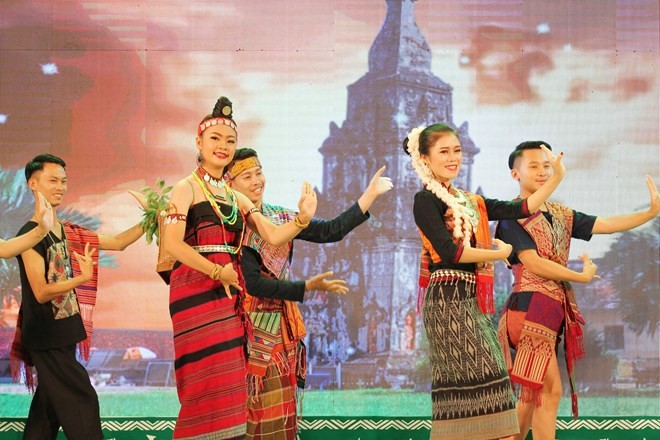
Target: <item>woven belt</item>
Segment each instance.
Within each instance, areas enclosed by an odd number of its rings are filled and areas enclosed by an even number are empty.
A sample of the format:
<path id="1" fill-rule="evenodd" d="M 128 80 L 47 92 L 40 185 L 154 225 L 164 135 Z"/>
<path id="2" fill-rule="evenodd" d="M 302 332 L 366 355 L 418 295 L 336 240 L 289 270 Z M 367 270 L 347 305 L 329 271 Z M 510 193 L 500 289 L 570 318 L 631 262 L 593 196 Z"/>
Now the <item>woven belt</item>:
<path id="1" fill-rule="evenodd" d="M 201 245 L 199 246 L 192 246 L 193 249 L 200 253 L 229 253 L 236 254 L 239 248 L 233 246 L 225 245 Z"/>
<path id="2" fill-rule="evenodd" d="M 432 281 L 438 282 L 447 281 L 462 280 L 468 283 L 476 283 L 476 277 L 474 273 L 459 270 L 449 269 L 440 269 L 433 272 L 430 277 L 429 281 L 434 282 Z"/>

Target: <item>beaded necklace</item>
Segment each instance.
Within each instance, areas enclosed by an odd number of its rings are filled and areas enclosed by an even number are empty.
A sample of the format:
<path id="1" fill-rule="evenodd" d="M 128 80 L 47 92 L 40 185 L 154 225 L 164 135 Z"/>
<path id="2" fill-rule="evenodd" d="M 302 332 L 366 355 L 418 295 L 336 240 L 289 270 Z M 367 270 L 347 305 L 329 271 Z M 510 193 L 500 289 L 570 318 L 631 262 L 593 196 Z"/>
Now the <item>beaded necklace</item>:
<path id="1" fill-rule="evenodd" d="M 449 188 L 454 191 L 454 196 L 458 199 L 457 202 L 466 208 L 462 211 L 467 217 L 469 221 L 473 226 L 473 230 L 477 229 L 479 221 L 479 214 L 475 209 L 473 203 L 465 193 L 456 187 L 453 186 Z"/>
<path id="2" fill-rule="evenodd" d="M 245 230 L 245 224 L 241 229 L 241 234 L 238 246 L 234 247 L 228 246 L 226 238 L 224 224 L 234 225 L 237 220 L 239 211 L 237 198 L 231 189 L 223 182 L 226 192 L 229 204 L 231 205 L 231 213 L 227 216 L 224 215 L 213 194 L 209 191 L 203 178 L 200 176 L 201 172 L 199 168 L 194 172 L 192 173 L 192 177 L 197 181 L 206 197 L 220 221 L 223 241 L 228 253 L 236 255 L 239 254 L 242 243 Z"/>
<path id="3" fill-rule="evenodd" d="M 230 225 L 234 225 L 238 217 L 238 204 L 236 196 L 223 179 L 221 183 L 226 192 L 228 202 L 231 206 L 231 211 L 229 215 L 225 216 L 220 209 L 215 200 L 215 195 L 212 194 L 207 187 L 206 181 L 205 181 L 202 176 L 209 175 L 200 168 L 196 168 L 198 169 L 193 173 L 193 177 L 197 180 L 205 195 L 211 203 L 219 217 L 226 223 Z M 222 197 L 219 197 L 222 201 Z"/>

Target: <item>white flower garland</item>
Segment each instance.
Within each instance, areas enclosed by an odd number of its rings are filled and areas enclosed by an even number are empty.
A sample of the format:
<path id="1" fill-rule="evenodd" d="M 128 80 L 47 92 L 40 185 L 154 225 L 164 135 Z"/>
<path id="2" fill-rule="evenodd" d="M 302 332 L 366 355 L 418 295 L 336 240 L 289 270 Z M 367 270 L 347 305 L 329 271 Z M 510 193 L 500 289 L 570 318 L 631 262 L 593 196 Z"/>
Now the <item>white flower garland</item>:
<path id="1" fill-rule="evenodd" d="M 472 224 L 466 211 L 466 207 L 459 203 L 458 199 L 450 194 L 444 186 L 436 180 L 431 170 L 422 159 L 419 150 L 419 139 L 421 132 L 427 127 L 423 126 L 419 126 L 411 130 L 407 137 L 408 138 L 407 149 L 412 159 L 412 165 L 423 184 L 437 197 L 452 209 L 454 221 L 453 236 L 458 239 L 462 239 L 463 247 L 470 247 L 470 240 L 472 233 Z"/>

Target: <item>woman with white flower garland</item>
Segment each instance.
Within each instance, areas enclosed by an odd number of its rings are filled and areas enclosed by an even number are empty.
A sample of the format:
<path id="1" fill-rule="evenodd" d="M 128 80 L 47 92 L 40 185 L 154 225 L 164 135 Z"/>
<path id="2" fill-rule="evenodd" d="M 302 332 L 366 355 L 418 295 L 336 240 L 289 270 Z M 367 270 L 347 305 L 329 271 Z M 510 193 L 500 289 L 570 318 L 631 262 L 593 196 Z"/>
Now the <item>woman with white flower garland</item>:
<path id="1" fill-rule="evenodd" d="M 546 149 L 554 174 L 539 190 L 527 199 L 515 202 L 488 199 L 458 189 L 450 183 L 459 173 L 462 161 L 461 144 L 454 129 L 442 123 L 413 129 L 403 143 L 404 151 L 412 157 L 412 164 L 425 187 L 414 196 L 414 215 L 423 243 L 420 274 L 420 304 L 423 300 L 422 314 L 429 342 L 432 379 L 432 402 L 433 414 L 431 439 L 488 439 L 503 438 L 519 433 L 513 394 L 505 365 L 494 330 L 486 313 L 494 314 L 493 295 L 493 261 L 506 259 L 512 251 L 512 246 L 496 239 L 492 250 L 488 220 L 527 217 L 538 209 L 558 185 L 565 173 L 561 154 L 556 157 Z"/>

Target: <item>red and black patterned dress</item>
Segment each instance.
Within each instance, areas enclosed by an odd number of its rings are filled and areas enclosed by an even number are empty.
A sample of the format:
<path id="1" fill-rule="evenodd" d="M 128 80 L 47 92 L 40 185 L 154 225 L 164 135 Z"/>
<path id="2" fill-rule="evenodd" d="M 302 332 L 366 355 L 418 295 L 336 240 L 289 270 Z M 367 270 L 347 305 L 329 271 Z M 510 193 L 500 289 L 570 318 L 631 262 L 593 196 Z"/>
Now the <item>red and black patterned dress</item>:
<path id="1" fill-rule="evenodd" d="M 213 280 L 207 275 L 177 262 L 172 272 L 170 287 L 170 313 L 173 325 L 177 390 L 181 407 L 174 431 L 174 439 L 241 439 L 245 437 L 246 427 L 246 365 L 245 348 L 248 323 L 243 307 L 244 293 L 232 288 L 233 298 L 229 300 L 220 281 Z M 222 250 L 222 246 L 239 247 L 245 223 L 240 214 L 233 225 L 223 225 L 208 201 L 194 204 L 189 210 L 184 240 L 211 261 L 223 265 L 231 263 L 239 275 L 239 283 L 244 289 L 244 282 L 240 262 L 240 253 L 234 254 Z M 224 215 L 230 214 L 231 206 L 219 203 Z"/>

